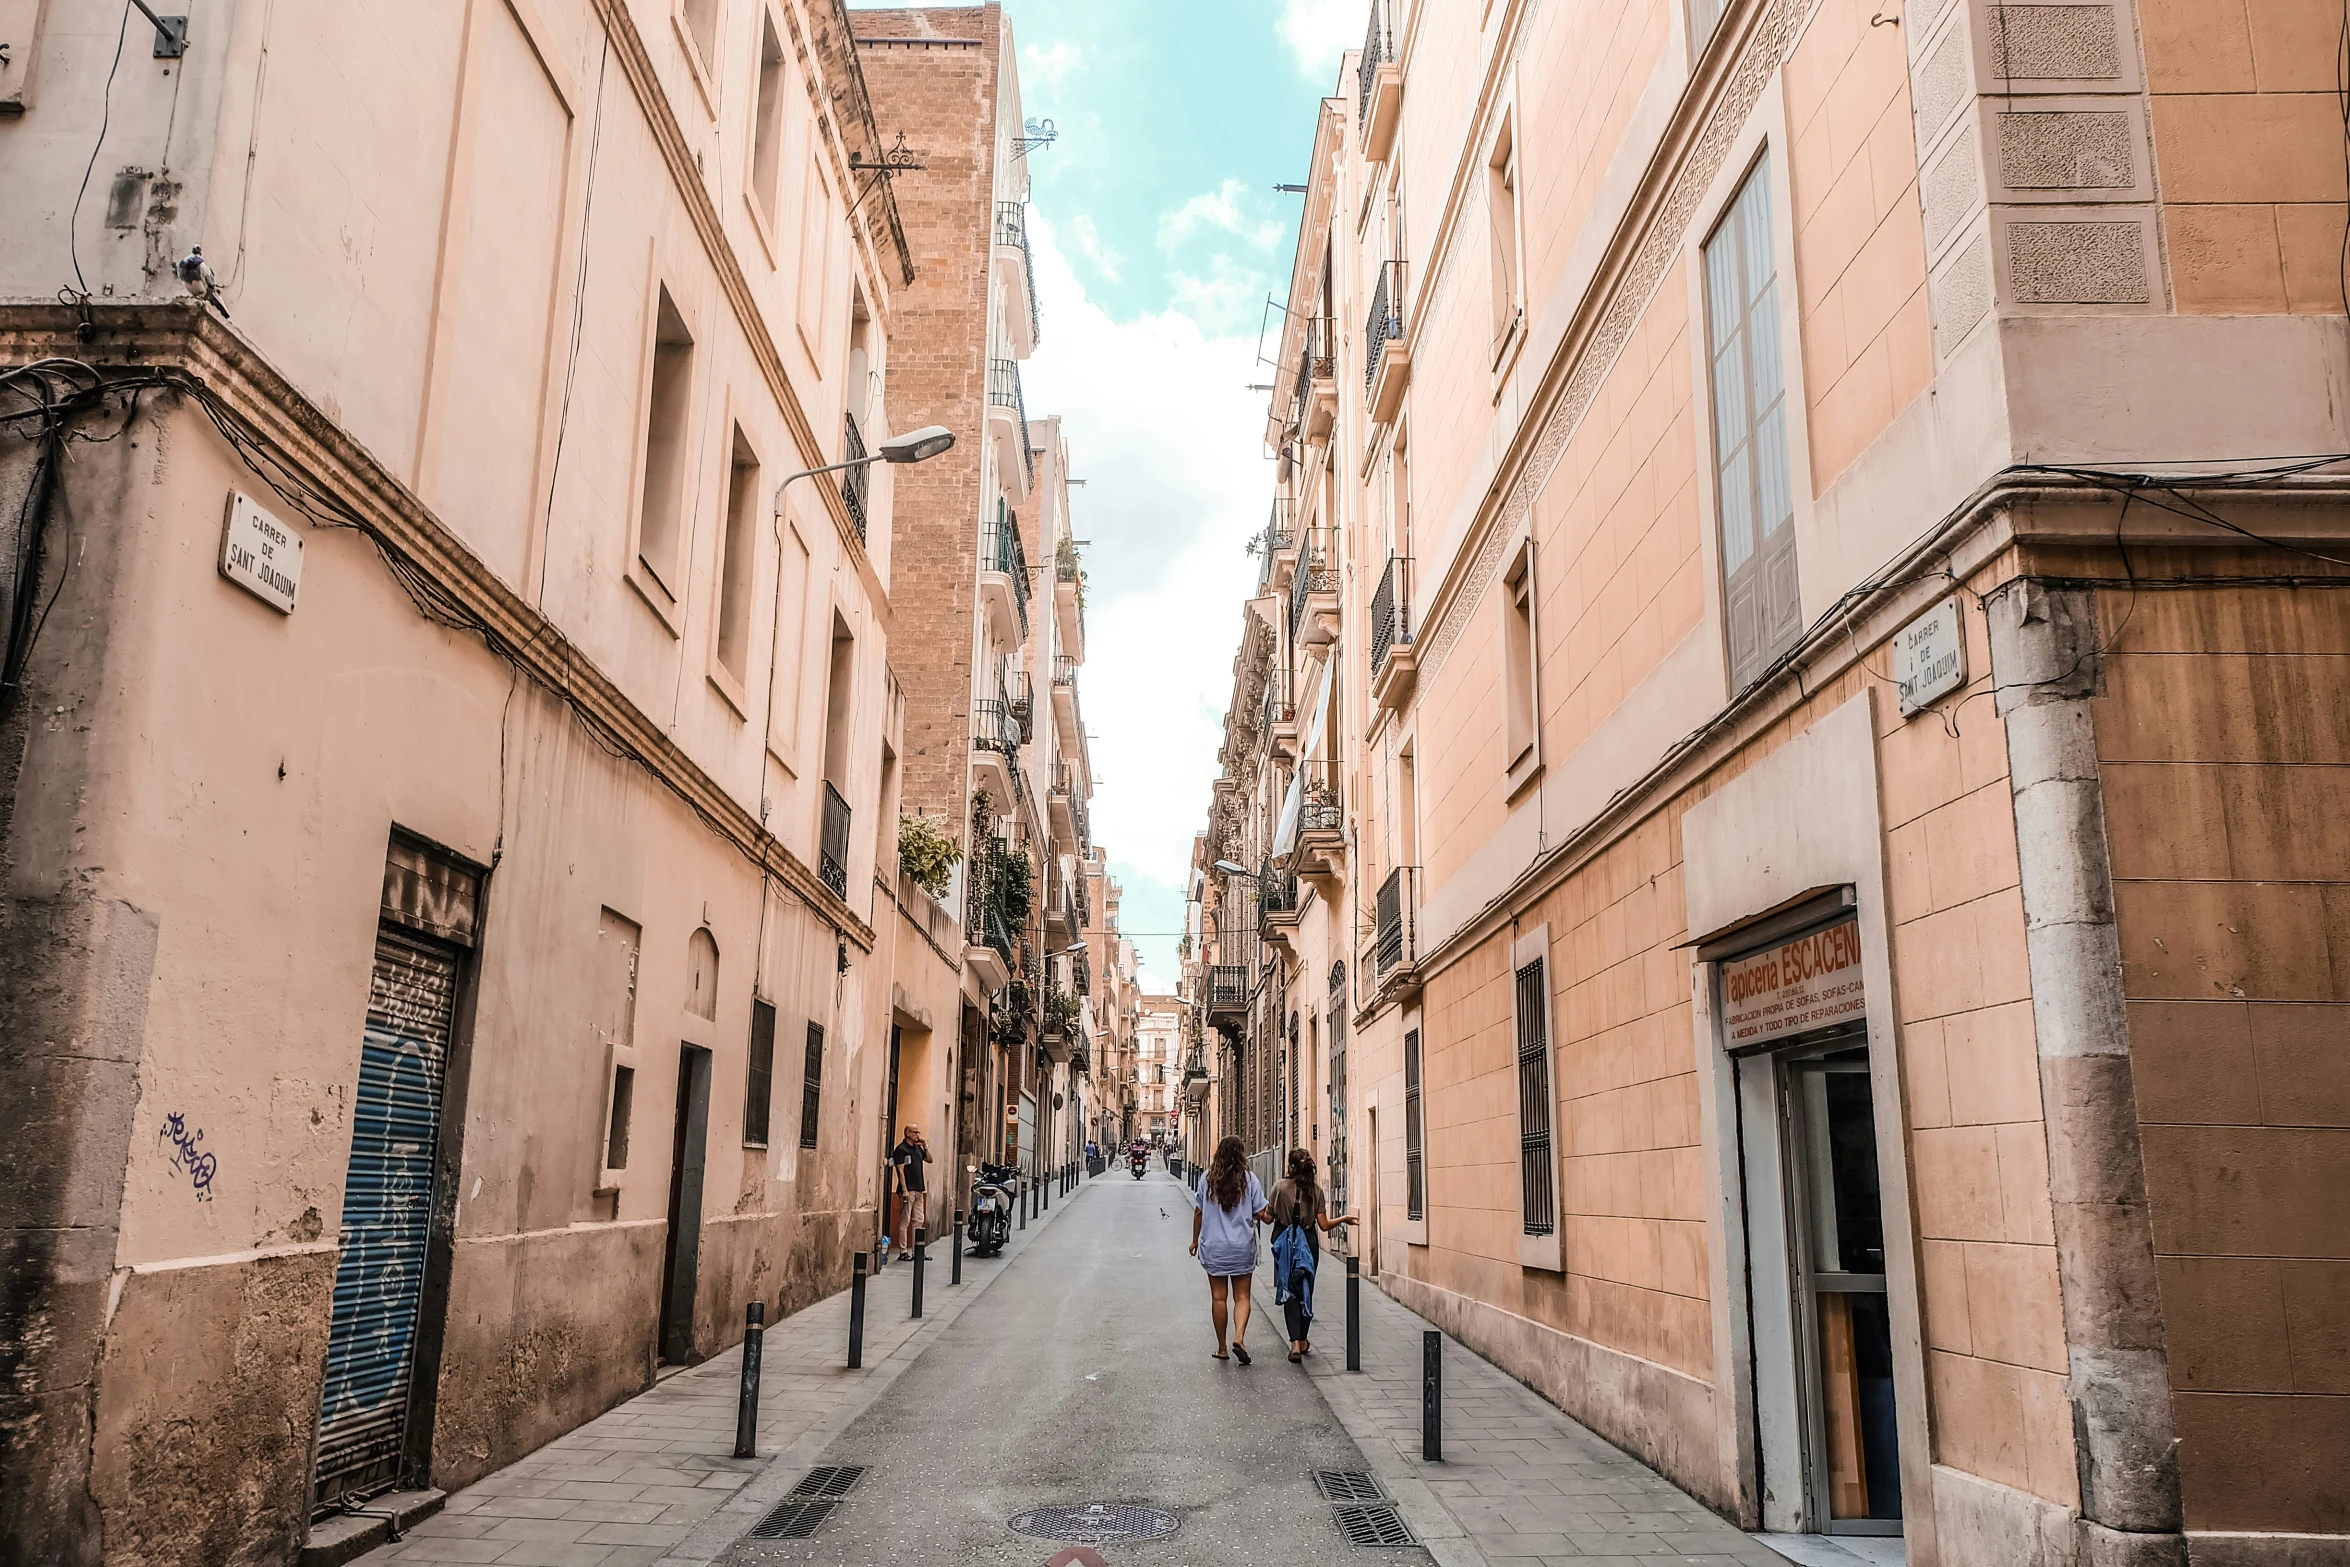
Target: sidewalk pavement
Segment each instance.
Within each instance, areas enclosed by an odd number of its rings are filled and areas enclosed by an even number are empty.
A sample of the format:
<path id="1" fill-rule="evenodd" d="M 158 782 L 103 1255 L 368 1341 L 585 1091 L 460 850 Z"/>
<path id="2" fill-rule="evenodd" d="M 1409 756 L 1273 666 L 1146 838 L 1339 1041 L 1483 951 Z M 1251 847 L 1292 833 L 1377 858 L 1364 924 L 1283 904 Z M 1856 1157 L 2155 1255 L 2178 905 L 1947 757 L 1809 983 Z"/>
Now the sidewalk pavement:
<path id="1" fill-rule="evenodd" d="M 796 1484 L 824 1451 L 1085 1189 L 1082 1183 L 1047 1213 L 1014 1230 L 1010 1245 L 998 1259 L 965 1258 L 962 1285 L 952 1287 L 950 1240 L 933 1240 L 926 1265 L 924 1319 L 910 1319 L 912 1262 L 894 1263 L 867 1285 L 862 1370 L 845 1369 L 849 1291 L 842 1291 L 770 1326 L 764 1335 L 757 1459 L 736 1460 L 733 1451 L 740 1379 L 740 1345 L 691 1368 L 667 1373 L 654 1387 L 448 1498 L 442 1511 L 414 1526 L 399 1543 L 381 1546 L 356 1560 L 365 1567 L 425 1563 L 496 1563 L 503 1567 L 706 1567 Z"/>
<path id="2" fill-rule="evenodd" d="M 1364 1279 L 1360 1285 L 1362 1374 L 1346 1373 L 1343 1260 L 1336 1262 L 1317 1294 L 1315 1351 L 1304 1364 L 1415 1533 L 1442 1567 L 1528 1567 L 1529 1563 L 1655 1567 L 1667 1561 L 1714 1567 L 1789 1567 L 1788 1562 L 1450 1337 L 1442 1359 L 1442 1463 L 1420 1458 L 1422 1332 L 1433 1326 Z M 1258 1293 L 1264 1306 L 1273 1300 L 1269 1276 Z M 1267 1316 L 1279 1334 L 1277 1306 Z"/>

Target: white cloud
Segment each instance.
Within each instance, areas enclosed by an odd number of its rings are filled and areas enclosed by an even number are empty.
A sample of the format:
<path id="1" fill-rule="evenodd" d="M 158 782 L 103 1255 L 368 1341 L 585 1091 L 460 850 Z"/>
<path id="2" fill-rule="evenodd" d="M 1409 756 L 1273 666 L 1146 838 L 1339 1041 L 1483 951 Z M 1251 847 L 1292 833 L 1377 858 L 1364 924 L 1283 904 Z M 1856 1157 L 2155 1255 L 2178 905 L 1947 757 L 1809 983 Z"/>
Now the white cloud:
<path id="1" fill-rule="evenodd" d="M 1063 40 L 1057 40 L 1050 44 L 1024 47 L 1019 52 L 1022 76 L 1028 81 L 1050 87 L 1058 86 L 1070 72 L 1084 64 L 1084 52 L 1082 46 Z"/>
<path id="2" fill-rule="evenodd" d="M 1170 252 L 1202 228 L 1225 231 L 1260 249 L 1269 250 L 1281 239 L 1285 226 L 1276 218 L 1254 216 L 1243 210 L 1245 188 L 1238 178 L 1226 178 L 1217 190 L 1195 195 L 1161 218 L 1158 227 L 1159 247 Z"/>
<path id="3" fill-rule="evenodd" d="M 1118 283 L 1123 281 L 1122 267 L 1127 259 L 1124 253 L 1102 241 L 1095 223 L 1089 216 L 1080 214 L 1070 221 L 1069 227 L 1077 249 L 1108 282 Z"/>
<path id="4" fill-rule="evenodd" d="M 1171 308 L 1212 331 L 1233 334 L 1252 329 L 1262 318 L 1271 283 L 1267 274 L 1234 261 L 1230 255 L 1220 253 L 1211 257 L 1207 276 L 1180 271 L 1169 272 Z"/>
<path id="5" fill-rule="evenodd" d="M 1043 345 L 1025 368 L 1029 406 L 1061 415 L 1075 475 L 1088 481 L 1071 499 L 1077 535 L 1090 541 L 1085 710 L 1099 785 L 1092 811 L 1094 829 L 1125 888 L 1122 923 L 1137 935 L 1154 988 L 1170 988 L 1193 834 L 1204 825 L 1245 601 L 1256 580 L 1246 542 L 1261 526 L 1273 479 L 1262 454 L 1263 402 L 1244 387 L 1253 377 L 1254 336 L 1176 308 L 1126 321 L 1114 320 L 1087 297 L 1050 223 L 1032 215 L 1030 232 L 1046 323 Z"/>
<path id="6" fill-rule="evenodd" d="M 1282 0 L 1278 29 L 1300 71 L 1325 91 L 1330 89 L 1344 51 L 1362 42 L 1368 15 L 1366 0 Z"/>

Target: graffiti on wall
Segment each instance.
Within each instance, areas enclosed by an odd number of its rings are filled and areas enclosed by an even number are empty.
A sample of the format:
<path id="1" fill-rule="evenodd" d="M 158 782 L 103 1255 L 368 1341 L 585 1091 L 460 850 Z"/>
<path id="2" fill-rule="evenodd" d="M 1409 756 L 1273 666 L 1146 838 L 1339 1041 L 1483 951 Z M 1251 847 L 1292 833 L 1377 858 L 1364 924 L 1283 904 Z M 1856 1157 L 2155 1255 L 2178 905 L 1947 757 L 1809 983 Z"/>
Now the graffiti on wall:
<path id="1" fill-rule="evenodd" d="M 213 1199 L 212 1186 L 218 1163 L 216 1156 L 200 1147 L 204 1134 L 200 1128 L 190 1132 L 184 1113 L 168 1113 L 158 1140 L 169 1144 L 172 1151 L 170 1168 L 176 1174 L 183 1174 L 189 1180 L 196 1200 L 207 1203 Z"/>

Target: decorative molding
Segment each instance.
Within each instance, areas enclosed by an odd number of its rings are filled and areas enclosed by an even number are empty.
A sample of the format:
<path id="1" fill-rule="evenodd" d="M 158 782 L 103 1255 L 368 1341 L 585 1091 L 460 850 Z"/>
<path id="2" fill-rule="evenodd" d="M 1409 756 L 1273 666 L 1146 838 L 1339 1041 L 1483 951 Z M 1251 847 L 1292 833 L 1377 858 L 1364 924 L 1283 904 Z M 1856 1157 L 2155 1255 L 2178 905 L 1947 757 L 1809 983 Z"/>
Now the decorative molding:
<path id="1" fill-rule="evenodd" d="M 478 623 L 495 656 L 570 705 L 574 713 L 679 799 L 710 831 L 771 877 L 864 952 L 874 950 L 877 933 L 602 671 L 563 631 L 502 579 L 344 429 L 281 375 L 237 330 L 193 300 L 136 303 L 90 300 L 86 306 L 12 305 L 0 310 L 0 363 L 20 363 L 52 356 L 89 360 L 128 373 L 161 373 L 208 391 L 269 444 L 300 485 L 325 493 L 363 520 L 379 548 L 396 554 L 450 604 Z M 96 331 L 86 343 L 75 331 L 86 318 Z"/>
<path id="2" fill-rule="evenodd" d="M 1422 639 L 1421 686 L 1424 691 L 1457 642 L 1469 615 L 1497 573 L 1507 542 L 1516 534 L 1678 254 L 1691 219 L 1771 77 L 1789 54 L 1809 10 L 1808 0 L 1766 0 L 1746 10 L 1753 23 L 1744 36 L 1725 41 L 1734 18 L 1725 18 L 1716 45 L 1737 48 L 1726 74 L 1702 104 L 1703 128 L 1675 159 L 1671 138 L 1658 152 L 1647 202 L 1636 202 L 1611 249 L 1619 259 L 1602 267 L 1584 298 L 1583 323 L 1570 329 L 1545 379 L 1573 366 L 1540 422 L 1539 434 L 1513 473 L 1505 472 L 1501 502 L 1473 532 L 1433 597 L 1431 630 Z M 1673 183 L 1660 195 L 1655 186 L 1668 178 Z M 1473 544 L 1466 567 L 1458 564 Z"/>

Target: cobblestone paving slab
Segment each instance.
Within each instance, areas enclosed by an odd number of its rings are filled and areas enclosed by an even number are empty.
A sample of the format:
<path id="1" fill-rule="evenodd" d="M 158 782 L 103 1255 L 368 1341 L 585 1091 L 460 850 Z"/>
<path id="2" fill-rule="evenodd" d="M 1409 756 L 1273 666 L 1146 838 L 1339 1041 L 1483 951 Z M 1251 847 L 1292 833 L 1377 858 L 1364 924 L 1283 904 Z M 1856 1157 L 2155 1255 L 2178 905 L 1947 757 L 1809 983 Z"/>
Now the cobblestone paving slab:
<path id="1" fill-rule="evenodd" d="M 1530 1563 L 1656 1567 L 1669 1562 L 1712 1567 L 1788 1567 L 1788 1563 L 1629 1455 L 1617 1449 L 1457 1342 L 1446 1339 L 1443 1366 L 1443 1463 L 1421 1459 L 1421 1344 L 1428 1323 L 1365 1280 L 1362 1285 L 1362 1374 L 1345 1372 L 1343 1280 L 1335 1270 L 1320 1298 L 1313 1355 L 1306 1361 L 1314 1380 L 1414 1529 L 1443 1567 L 1530 1567 Z M 1270 1299 L 1269 1279 L 1258 1287 Z"/>
<path id="2" fill-rule="evenodd" d="M 965 1258 L 963 1285 L 953 1288 L 947 1241 L 933 1242 L 925 1280 L 925 1319 L 910 1319 L 912 1264 L 894 1262 L 867 1287 L 863 1369 L 845 1370 L 849 1292 L 843 1291 L 768 1327 L 763 1341 L 758 1459 L 732 1458 L 740 1376 L 739 1346 L 690 1369 L 667 1374 L 655 1386 L 448 1498 L 442 1512 L 356 1560 L 364 1567 L 426 1563 L 493 1563 L 508 1567 L 703 1567 L 796 1485 L 817 1456 L 1069 1206 L 1057 1199 L 1052 1212 L 1032 1221 L 999 1259 Z"/>

